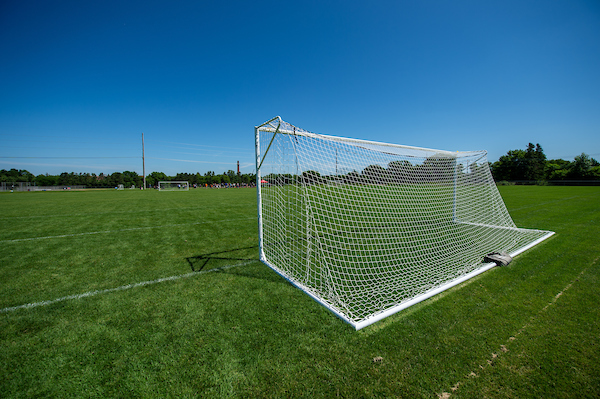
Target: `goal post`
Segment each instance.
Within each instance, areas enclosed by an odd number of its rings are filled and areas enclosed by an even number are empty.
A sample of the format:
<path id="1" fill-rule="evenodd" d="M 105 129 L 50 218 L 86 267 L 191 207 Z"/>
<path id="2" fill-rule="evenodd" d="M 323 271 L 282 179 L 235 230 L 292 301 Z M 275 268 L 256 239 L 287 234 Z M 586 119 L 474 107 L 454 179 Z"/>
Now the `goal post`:
<path id="1" fill-rule="evenodd" d="M 159 181 L 158 184 L 158 190 L 161 191 L 188 191 L 189 189 L 189 182 L 187 181 Z"/>
<path id="2" fill-rule="evenodd" d="M 551 236 L 553 232 L 515 227 L 491 175 L 485 151 L 447 151 L 316 134 L 303 130 L 276 117 L 255 128 L 256 166 L 260 260 L 356 329 L 362 328 L 460 283 L 495 266 L 483 260 L 491 252 L 503 252 L 515 256 Z"/>

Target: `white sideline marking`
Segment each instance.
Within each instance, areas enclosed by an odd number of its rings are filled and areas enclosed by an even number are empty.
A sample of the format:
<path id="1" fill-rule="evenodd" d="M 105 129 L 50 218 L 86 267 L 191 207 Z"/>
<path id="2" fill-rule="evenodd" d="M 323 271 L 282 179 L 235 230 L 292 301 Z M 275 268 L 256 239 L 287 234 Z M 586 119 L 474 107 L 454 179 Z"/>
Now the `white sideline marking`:
<path id="1" fill-rule="evenodd" d="M 132 231 L 168 227 L 187 226 L 204 224 L 209 223 L 218 223 L 234 221 L 257 219 L 253 217 L 254 218 L 235 219 L 199 222 L 191 223 L 173 224 L 132 228 L 113 230 L 104 231 L 88 232 L 51 236 L 35 237 L 18 239 L 6 240 L 0 240 L 0 243 L 18 242 L 25 241 L 38 240 L 58 238 L 62 238 L 79 236 L 101 234 L 107 234 L 119 232 Z"/>
<path id="2" fill-rule="evenodd" d="M 528 328 L 532 327 L 537 318 L 551 306 L 555 304 L 560 297 L 568 290 L 572 287 L 575 282 L 579 280 L 600 258 L 600 256 L 595 258 L 587 268 L 581 271 L 579 275 L 568 284 L 557 294 L 554 297 L 550 302 L 530 318 L 529 322 L 525 323 L 514 335 L 510 336 L 505 345 L 500 345 L 500 350 L 505 353 L 510 351 L 507 347 L 509 341 L 513 341 Z M 494 365 L 494 360 L 501 354 L 498 352 L 491 354 L 491 359 L 487 359 L 487 365 L 492 366 Z M 438 393 L 438 398 L 443 399 L 450 399 L 451 394 L 447 392 Z M 473 370 L 471 373 L 465 376 L 462 380 L 473 378 L 478 376 Z M 458 389 L 461 384 L 460 380 L 450 389 L 453 393 Z M 480 372 L 482 372 L 486 369 L 486 365 L 479 365 Z"/>
<path id="3" fill-rule="evenodd" d="M 167 281 L 172 281 L 192 277 L 197 275 L 226 270 L 231 268 L 243 266 L 250 264 L 254 262 L 258 262 L 258 260 L 254 260 L 250 261 L 221 267 L 204 271 L 192 272 L 180 275 L 161 278 L 154 280 L 141 282 L 103 290 L 89 291 L 81 294 L 65 296 L 57 299 L 31 303 L 0 309 L 0 313 L 6 313 L 22 309 L 26 309 L 49 305 L 69 300 L 80 299 L 113 292 L 126 290 L 130 289 L 159 283 Z"/>

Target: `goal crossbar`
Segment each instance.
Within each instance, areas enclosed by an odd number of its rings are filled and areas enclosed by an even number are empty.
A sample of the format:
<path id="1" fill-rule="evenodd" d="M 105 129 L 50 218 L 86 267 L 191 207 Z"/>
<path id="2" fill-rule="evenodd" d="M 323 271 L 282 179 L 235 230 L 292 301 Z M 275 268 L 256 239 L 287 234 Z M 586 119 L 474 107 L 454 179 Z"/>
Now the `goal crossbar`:
<path id="1" fill-rule="evenodd" d="M 316 134 L 303 130 L 276 117 L 255 128 L 259 246 L 260 260 L 305 293 L 358 330 L 467 280 L 496 266 L 483 260 L 486 254 L 498 251 L 515 256 L 554 235 L 551 231 L 518 228 L 512 220 L 492 178 L 485 151 L 447 151 Z"/>
<path id="2" fill-rule="evenodd" d="M 432 152 L 445 155 L 452 158 L 456 157 L 461 153 L 469 153 L 472 151 L 464 152 L 458 151 L 454 152 L 445 150 L 437 150 L 428 148 L 389 143 L 387 143 L 353 138 L 349 138 L 313 133 L 296 127 L 282 120 L 280 116 L 276 116 L 276 117 L 256 127 L 255 130 L 279 134 L 293 135 L 317 138 L 321 138 L 333 141 L 346 142 L 350 142 L 358 144 L 398 148 L 413 150 Z M 269 151 L 265 151 L 265 155 Z"/>

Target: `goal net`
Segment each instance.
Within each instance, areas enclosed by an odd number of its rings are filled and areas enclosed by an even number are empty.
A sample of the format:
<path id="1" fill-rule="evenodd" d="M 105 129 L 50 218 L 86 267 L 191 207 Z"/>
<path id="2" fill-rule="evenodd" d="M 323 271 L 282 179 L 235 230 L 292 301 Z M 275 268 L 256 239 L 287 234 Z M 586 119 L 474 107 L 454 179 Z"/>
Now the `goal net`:
<path id="1" fill-rule="evenodd" d="M 189 189 L 189 185 L 188 181 L 159 181 L 158 184 L 158 190 L 161 191 L 188 191 Z"/>
<path id="2" fill-rule="evenodd" d="M 255 128 L 260 260 L 344 320 L 359 329 L 434 295 L 493 267 L 495 263 L 485 263 L 484 256 L 492 252 L 506 252 L 513 257 L 554 234 L 549 231 L 517 228 L 510 216 L 492 178 L 485 151 L 451 152 L 315 134 L 296 127 L 277 117 Z"/>

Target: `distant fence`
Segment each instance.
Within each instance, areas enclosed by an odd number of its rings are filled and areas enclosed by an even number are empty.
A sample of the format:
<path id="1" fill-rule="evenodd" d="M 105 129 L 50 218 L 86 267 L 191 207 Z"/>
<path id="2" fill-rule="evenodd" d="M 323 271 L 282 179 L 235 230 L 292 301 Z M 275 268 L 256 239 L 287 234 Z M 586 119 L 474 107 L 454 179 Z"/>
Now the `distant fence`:
<path id="1" fill-rule="evenodd" d="M 49 186 L 37 186 L 33 183 L 29 182 L 1 182 L 0 188 L 0 192 L 11 191 L 51 191 L 74 190 L 79 190 L 87 188 L 83 185 L 71 185 Z"/>

